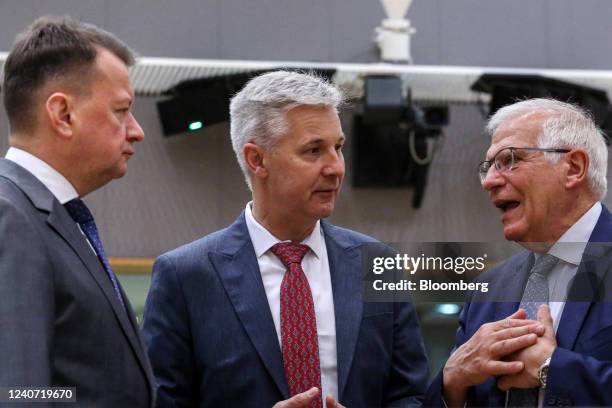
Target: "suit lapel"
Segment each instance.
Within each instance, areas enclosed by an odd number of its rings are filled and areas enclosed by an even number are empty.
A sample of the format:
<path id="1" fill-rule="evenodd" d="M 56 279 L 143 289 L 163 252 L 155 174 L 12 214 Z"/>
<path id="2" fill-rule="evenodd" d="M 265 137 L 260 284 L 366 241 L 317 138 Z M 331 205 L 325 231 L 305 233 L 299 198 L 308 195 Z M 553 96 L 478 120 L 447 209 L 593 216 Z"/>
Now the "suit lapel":
<path id="1" fill-rule="evenodd" d="M 534 262 L 534 256 L 529 252 L 524 252 L 514 265 L 509 265 L 510 270 L 506 270 L 499 276 L 500 280 L 496 283 L 496 292 L 488 298 L 498 301 L 504 300 L 498 303 L 494 320 L 499 320 L 504 319 L 518 310 L 522 296 L 530 270 Z"/>
<path id="2" fill-rule="evenodd" d="M 358 247 L 350 247 L 342 244 L 342 237 L 336 229 L 326 222 L 322 222 L 329 261 L 335 312 L 338 376 L 338 399 L 343 400 L 343 391 L 347 381 L 354 354 L 362 318 L 362 311 L 363 307 L 362 292 L 361 261 Z"/>
<path id="3" fill-rule="evenodd" d="M 107 273 L 98 258 L 89 246 L 85 237 L 79 230 L 76 224 L 71 218 L 59 202 L 56 201 L 52 210 L 47 219 L 47 223 L 67 242 L 83 263 L 98 285 L 109 302 L 114 312 L 121 324 L 122 328 L 126 329 L 130 325 L 126 314 L 118 300 Z"/>
<path id="4" fill-rule="evenodd" d="M 575 342 L 578 335 L 584 319 L 591 305 L 591 302 L 567 302 L 562 313 L 562 318 L 559 324 L 556 336 L 558 346 L 568 350 L 572 350 Z"/>
<path id="5" fill-rule="evenodd" d="M 596 298 L 599 291 L 598 282 L 604 282 L 603 275 L 608 269 L 610 258 L 609 244 L 604 244 L 612 241 L 612 217 L 607 209 L 602 204 L 602 211 L 586 247 L 573 283 L 569 291 L 557 332 L 557 341 L 559 346 L 569 350 L 573 349 L 584 320 L 588 313 L 593 301 L 603 301 Z M 605 243 L 599 245 L 596 243 Z"/>
<path id="6" fill-rule="evenodd" d="M 210 253 L 209 257 L 226 291 L 235 311 L 249 338 L 280 391 L 286 400 L 290 396 L 284 371 L 282 355 L 271 313 L 253 246 L 250 240 L 243 213 L 233 225 L 229 227 L 221 241 L 222 248 L 217 252 Z"/>
<path id="7" fill-rule="evenodd" d="M 599 218 L 597 223 L 590 237 L 589 242 L 609 243 L 612 242 L 612 216 L 606 207 L 602 205 L 602 211 Z"/>
<path id="8" fill-rule="evenodd" d="M 133 312 L 130 306 L 129 301 L 123 292 L 127 313 L 123 308 L 117 297 L 107 273 L 98 258 L 90 247 L 85 237 L 79 230 L 76 224 L 59 202 L 55 199 L 51 212 L 47 218 L 47 222 L 68 244 L 78 256 L 89 272 L 109 303 L 122 331 L 127 338 L 130 345 L 137 358 L 138 361 L 149 382 L 152 380 L 149 375 L 150 371 L 141 343 L 139 339 L 137 326 L 128 314 Z"/>
<path id="9" fill-rule="evenodd" d="M 29 198 L 34 206 L 40 211 L 48 214 L 46 222 L 54 230 L 65 240 L 82 262 L 110 304 L 120 326 L 137 358 L 152 388 L 154 384 L 149 366 L 139 339 L 137 325 L 127 315 L 117 298 L 109 278 L 101 263 L 72 219 L 65 209 L 45 186 L 31 174 L 19 166 L 5 159 L 0 159 L 0 171 L 17 185 Z M 133 314 L 126 296 L 124 296 L 129 312 Z"/>
<path id="10" fill-rule="evenodd" d="M 573 349 L 581 327 L 593 302 L 602 301 L 597 299 L 599 289 L 599 283 L 603 281 L 602 271 L 609 265 L 602 265 L 602 256 L 605 251 L 605 247 L 597 244 L 589 243 L 586 247 L 575 277 L 569 290 L 557 332 L 557 341 L 559 346 L 570 350 Z"/>

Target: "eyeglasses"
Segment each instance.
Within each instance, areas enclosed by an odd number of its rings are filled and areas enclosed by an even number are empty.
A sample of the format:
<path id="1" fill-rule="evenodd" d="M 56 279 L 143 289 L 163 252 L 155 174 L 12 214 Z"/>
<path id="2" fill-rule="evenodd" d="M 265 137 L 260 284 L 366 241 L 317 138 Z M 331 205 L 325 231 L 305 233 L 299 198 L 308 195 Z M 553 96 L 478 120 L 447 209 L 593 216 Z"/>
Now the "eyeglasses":
<path id="1" fill-rule="evenodd" d="M 500 172 L 511 170 L 513 170 L 516 163 L 522 159 L 516 155 L 516 152 L 521 151 L 532 151 L 554 153 L 567 153 L 571 151 L 570 149 L 552 148 L 519 147 L 508 147 L 498 151 L 492 159 L 481 162 L 478 166 L 478 172 L 481 184 L 483 184 L 492 165 L 495 165 L 496 170 Z"/>

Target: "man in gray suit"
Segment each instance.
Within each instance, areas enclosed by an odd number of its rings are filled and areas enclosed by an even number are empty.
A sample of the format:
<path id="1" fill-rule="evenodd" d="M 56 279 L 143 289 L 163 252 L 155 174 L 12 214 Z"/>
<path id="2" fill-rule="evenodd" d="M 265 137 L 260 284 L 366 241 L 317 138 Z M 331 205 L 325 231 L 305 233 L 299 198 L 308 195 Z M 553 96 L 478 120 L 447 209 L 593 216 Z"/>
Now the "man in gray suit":
<path id="1" fill-rule="evenodd" d="M 127 46 L 111 34 L 93 26 L 65 18 L 41 17 L 17 38 L 4 66 L 3 97 L 10 125 L 10 147 L 4 159 L 0 159 L 0 350 L 0 387 L 76 387 L 76 407 L 150 407 L 154 405 L 154 382 L 132 309 L 107 260 L 93 217 L 80 198 L 125 174 L 128 160 L 134 152 L 133 145 L 144 138 L 143 131 L 130 111 L 135 97 L 128 78 L 128 66 L 134 63 L 134 56 Z"/>

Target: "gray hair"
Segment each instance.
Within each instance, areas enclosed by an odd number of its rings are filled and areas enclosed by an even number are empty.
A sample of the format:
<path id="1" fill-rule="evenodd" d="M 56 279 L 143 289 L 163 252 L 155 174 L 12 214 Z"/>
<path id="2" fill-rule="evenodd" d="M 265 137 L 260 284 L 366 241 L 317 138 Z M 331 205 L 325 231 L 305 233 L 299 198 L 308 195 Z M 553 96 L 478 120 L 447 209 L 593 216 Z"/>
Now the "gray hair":
<path id="1" fill-rule="evenodd" d="M 331 107 L 337 111 L 343 100 L 341 91 L 324 79 L 311 74 L 283 71 L 275 71 L 258 76 L 250 80 L 245 87 L 232 98 L 230 106 L 230 132 L 233 148 L 249 189 L 251 189 L 251 181 L 250 176 L 243 153 L 243 148 L 246 143 L 252 142 L 268 150 L 275 147 L 279 139 L 289 131 L 285 114 L 296 106 L 309 105 Z"/>
<path id="2" fill-rule="evenodd" d="M 528 113 L 540 112 L 546 115 L 542 123 L 542 131 L 537 140 L 537 144 L 540 148 L 563 147 L 584 149 L 590 158 L 587 176 L 590 187 L 601 201 L 607 194 L 607 167 L 608 153 L 603 134 L 597 126 L 588 112 L 578 106 L 552 99 L 537 98 L 520 101 L 499 109 L 489 120 L 486 127 L 487 133 L 492 137 L 499 126 L 506 121 Z M 560 154 L 545 153 L 545 158 L 554 163 L 560 159 Z"/>

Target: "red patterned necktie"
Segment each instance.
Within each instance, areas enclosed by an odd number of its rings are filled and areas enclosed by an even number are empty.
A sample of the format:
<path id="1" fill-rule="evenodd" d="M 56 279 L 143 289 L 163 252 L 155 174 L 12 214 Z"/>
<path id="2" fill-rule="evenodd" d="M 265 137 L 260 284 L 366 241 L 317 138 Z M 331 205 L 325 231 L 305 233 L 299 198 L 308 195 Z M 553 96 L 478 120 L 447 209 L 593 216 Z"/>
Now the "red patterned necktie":
<path id="1" fill-rule="evenodd" d="M 312 295 L 310 287 L 301 265 L 301 261 L 309 249 L 306 245 L 295 243 L 277 243 L 270 249 L 287 268 L 281 284 L 280 299 L 281 332 L 283 360 L 284 368 L 291 396 L 304 392 L 313 387 L 317 387 L 321 393 L 321 380 L 316 320 Z M 312 402 L 309 408 L 321 408 L 323 399 L 319 398 Z"/>

